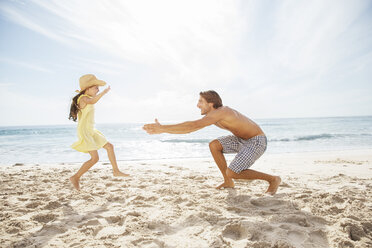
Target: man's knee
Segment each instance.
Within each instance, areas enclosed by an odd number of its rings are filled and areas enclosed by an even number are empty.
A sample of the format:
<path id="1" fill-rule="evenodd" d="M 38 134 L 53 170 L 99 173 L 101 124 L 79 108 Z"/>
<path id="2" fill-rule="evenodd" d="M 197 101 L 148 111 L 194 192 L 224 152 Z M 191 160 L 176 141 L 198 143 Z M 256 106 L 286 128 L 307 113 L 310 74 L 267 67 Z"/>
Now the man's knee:
<path id="1" fill-rule="evenodd" d="M 223 149 L 222 145 L 221 144 L 218 140 L 214 140 L 209 143 L 209 147 L 211 151 L 222 151 Z"/>

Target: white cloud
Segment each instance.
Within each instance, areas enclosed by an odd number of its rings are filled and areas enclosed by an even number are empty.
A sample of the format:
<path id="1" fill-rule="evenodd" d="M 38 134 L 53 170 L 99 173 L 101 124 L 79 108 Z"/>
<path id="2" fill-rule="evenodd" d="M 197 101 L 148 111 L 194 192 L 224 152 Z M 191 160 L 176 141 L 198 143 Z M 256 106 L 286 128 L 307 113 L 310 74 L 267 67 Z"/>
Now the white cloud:
<path id="1" fill-rule="evenodd" d="M 41 34 L 51 39 L 67 44 L 71 45 L 69 40 L 62 36 L 57 34 L 53 31 L 54 27 L 47 26 L 51 24 L 45 20 L 41 20 L 34 17 L 38 16 L 33 14 L 35 13 L 27 14 L 28 10 L 26 6 L 22 4 L 23 9 L 14 9 L 8 6 L 3 2 L 0 6 L 1 13 L 14 22 L 31 30 Z"/>
<path id="2" fill-rule="evenodd" d="M 42 72 L 52 73 L 52 71 L 43 66 L 38 65 L 34 62 L 30 62 L 18 61 L 13 59 L 5 58 L 0 58 L 0 63 L 4 63 L 13 65 L 26 68 L 29 69 L 37 71 Z"/>

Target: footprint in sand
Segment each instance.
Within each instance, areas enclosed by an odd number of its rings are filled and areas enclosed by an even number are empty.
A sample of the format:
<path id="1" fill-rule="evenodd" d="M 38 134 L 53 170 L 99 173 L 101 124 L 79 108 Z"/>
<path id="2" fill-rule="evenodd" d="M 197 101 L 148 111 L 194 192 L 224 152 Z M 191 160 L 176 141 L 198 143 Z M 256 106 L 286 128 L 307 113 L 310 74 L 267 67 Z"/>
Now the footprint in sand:
<path id="1" fill-rule="evenodd" d="M 124 198 L 121 196 L 110 196 L 106 197 L 106 200 L 109 202 L 118 202 L 123 203 L 125 202 L 125 198 Z"/>
<path id="2" fill-rule="evenodd" d="M 176 204 L 179 204 L 185 202 L 186 200 L 186 198 L 178 197 L 177 197 L 172 201 Z"/>
<path id="3" fill-rule="evenodd" d="M 222 236 L 229 239 L 238 240 L 246 238 L 247 234 L 247 230 L 240 224 L 242 223 L 232 223 L 225 226 L 222 232 Z"/>
<path id="4" fill-rule="evenodd" d="M 287 183 L 283 182 L 281 182 L 280 187 L 288 188 L 292 188 L 293 186 Z"/>
<path id="5" fill-rule="evenodd" d="M 204 207 L 202 208 L 206 211 L 204 212 L 218 214 L 222 214 L 222 211 L 220 209 L 213 207 L 211 207 L 207 206 L 209 207 Z"/>
<path id="6" fill-rule="evenodd" d="M 310 243 L 315 245 L 317 247 L 329 247 L 327 235 L 324 231 L 320 230 L 315 230 L 317 231 L 312 231 L 309 235 L 309 237 L 306 241 L 306 243 Z"/>
<path id="7" fill-rule="evenodd" d="M 331 196 L 332 201 L 336 203 L 341 203 L 346 202 L 344 201 L 346 200 L 341 197 L 336 195 L 332 195 L 334 196 Z"/>
<path id="8" fill-rule="evenodd" d="M 247 211 L 247 209 L 245 208 L 234 206 L 229 206 L 225 209 L 228 211 L 234 212 L 237 213 L 242 213 Z"/>
<path id="9" fill-rule="evenodd" d="M 210 197 L 212 195 L 209 193 L 202 193 L 197 196 L 203 199 L 206 199 Z"/>
<path id="10" fill-rule="evenodd" d="M 111 190 L 111 192 L 121 192 L 125 190 L 121 188 L 118 188 L 114 190 Z"/>
<path id="11" fill-rule="evenodd" d="M 297 215 L 291 215 L 287 217 L 285 217 L 280 221 L 286 223 L 291 223 L 296 224 L 303 227 L 310 227 L 310 225 L 306 217 Z"/>
<path id="12" fill-rule="evenodd" d="M 44 197 L 48 197 L 49 195 L 45 193 L 40 193 L 36 194 L 36 196 L 44 198 Z"/>
<path id="13" fill-rule="evenodd" d="M 15 217 L 14 213 L 9 212 L 5 212 L 4 214 L 4 212 L 0 212 L 0 221 L 4 221 Z"/>
<path id="14" fill-rule="evenodd" d="M 87 235 L 89 235 L 96 236 L 100 230 L 101 231 L 103 228 L 103 226 L 91 227 L 90 225 L 89 227 L 85 227 L 81 228 L 81 230 L 80 231 Z"/>
<path id="15" fill-rule="evenodd" d="M 308 235 L 305 233 L 299 231 L 293 230 L 289 231 L 288 231 L 287 235 L 289 240 L 290 240 L 292 244 L 299 244 L 303 243 L 303 242 L 306 238 Z"/>
<path id="16" fill-rule="evenodd" d="M 202 212 L 197 215 L 202 219 L 206 221 L 211 225 L 214 226 L 218 223 L 222 221 L 225 223 L 226 218 L 222 215 L 220 214 L 204 212 Z"/>
<path id="17" fill-rule="evenodd" d="M 94 220 L 90 220 L 80 225 L 79 224 L 79 228 L 85 227 L 88 226 L 97 226 L 102 224 L 98 221 L 100 220 L 94 219 Z"/>
<path id="18" fill-rule="evenodd" d="M 5 230 L 6 233 L 11 234 L 16 234 L 20 232 L 21 230 L 22 229 L 11 227 L 6 227 Z"/>
<path id="19" fill-rule="evenodd" d="M 40 231 L 39 236 L 51 236 L 59 234 L 65 233 L 68 229 L 64 227 L 59 224 L 45 224 Z"/>
<path id="20" fill-rule="evenodd" d="M 161 235 L 166 233 L 167 234 L 173 234 L 177 232 L 177 230 L 176 229 L 172 227 L 168 224 L 163 221 L 153 220 L 149 220 L 151 221 L 147 221 L 147 228 L 151 230 L 154 233 L 159 234 Z"/>
<path id="21" fill-rule="evenodd" d="M 296 247 L 292 245 L 285 240 L 278 240 L 274 243 L 275 244 L 267 247 L 283 248 L 296 248 Z M 264 246 L 265 248 L 268 246 Z"/>
<path id="22" fill-rule="evenodd" d="M 350 222 L 348 222 L 341 225 L 344 227 L 344 232 L 345 230 L 347 234 L 348 233 L 350 239 L 354 241 L 358 241 L 362 238 L 367 236 L 365 229 L 367 232 L 368 228 L 362 228 L 364 227 L 368 227 L 368 225 L 361 226 L 358 224 Z M 371 230 L 372 228 L 371 226 L 369 226 L 369 230 Z M 369 225 L 371 225 L 370 222 Z"/>
<path id="23" fill-rule="evenodd" d="M 231 197 L 230 198 L 229 196 L 228 201 L 234 204 L 235 205 L 237 204 L 242 205 L 242 203 L 249 202 L 249 201 L 251 198 L 251 196 L 247 195 L 239 195 Z"/>
<path id="24" fill-rule="evenodd" d="M 103 229 L 103 227 L 100 221 L 96 219 L 92 220 L 90 220 L 78 226 L 80 230 L 78 231 L 80 231 L 87 235 L 91 235 L 95 236 L 97 235 L 99 231 Z"/>
<path id="25" fill-rule="evenodd" d="M 278 207 L 284 205 L 285 202 L 283 200 L 279 200 L 271 197 L 263 197 L 261 198 L 251 199 L 251 204 L 257 207 Z"/>
<path id="26" fill-rule="evenodd" d="M 26 208 L 30 208 L 34 209 L 38 207 L 44 203 L 40 202 L 36 201 L 37 202 L 32 202 L 26 205 Z"/>
<path id="27" fill-rule="evenodd" d="M 17 200 L 20 201 L 27 201 L 28 199 L 29 198 L 18 197 Z"/>
<path id="28" fill-rule="evenodd" d="M 138 212 L 136 211 L 135 211 L 131 211 L 126 213 L 129 217 L 130 216 L 138 217 L 142 215 Z"/>
<path id="29" fill-rule="evenodd" d="M 372 222 L 366 221 L 368 222 L 363 222 L 361 223 L 362 227 L 366 234 L 368 234 L 368 232 L 371 236 L 372 232 Z"/>
<path id="30" fill-rule="evenodd" d="M 51 221 L 54 221 L 58 216 L 54 214 L 38 214 L 33 216 L 32 215 L 31 219 L 40 223 L 47 223 Z"/>
<path id="31" fill-rule="evenodd" d="M 125 220 L 125 216 L 107 216 L 109 217 L 105 217 L 105 220 L 110 224 L 116 224 L 122 226 Z"/>
<path id="32" fill-rule="evenodd" d="M 130 242 L 136 247 L 153 248 L 159 247 L 164 247 L 165 245 L 166 244 L 162 241 L 157 239 L 149 238 L 140 238 Z"/>
<path id="33" fill-rule="evenodd" d="M 52 201 L 48 203 L 44 208 L 44 209 L 49 210 L 53 210 L 58 208 L 62 206 L 58 201 Z"/>
<path id="34" fill-rule="evenodd" d="M 83 195 L 82 198 L 87 201 L 91 201 L 90 202 L 94 201 L 94 197 L 90 196 L 92 195 L 87 194 L 85 195 Z"/>
<path id="35" fill-rule="evenodd" d="M 203 182 L 207 180 L 207 178 L 203 176 L 197 176 L 193 179 L 198 182 Z"/>
<path id="36" fill-rule="evenodd" d="M 190 207 L 195 205 L 195 201 L 191 200 L 189 202 L 188 200 L 185 204 L 185 206 Z"/>
<path id="37" fill-rule="evenodd" d="M 132 199 L 132 201 L 137 201 L 135 202 L 141 201 L 145 201 L 145 197 L 140 195 L 137 196 Z"/>
<path id="38" fill-rule="evenodd" d="M 8 223 L 5 229 L 5 231 L 9 234 L 13 234 L 18 233 L 24 229 L 24 227 L 22 223 L 18 221 L 13 221 L 9 223 Z"/>
<path id="39" fill-rule="evenodd" d="M 333 215 L 337 215 L 342 213 L 346 210 L 343 208 L 339 208 L 335 206 L 328 208 L 326 211 L 331 214 Z"/>

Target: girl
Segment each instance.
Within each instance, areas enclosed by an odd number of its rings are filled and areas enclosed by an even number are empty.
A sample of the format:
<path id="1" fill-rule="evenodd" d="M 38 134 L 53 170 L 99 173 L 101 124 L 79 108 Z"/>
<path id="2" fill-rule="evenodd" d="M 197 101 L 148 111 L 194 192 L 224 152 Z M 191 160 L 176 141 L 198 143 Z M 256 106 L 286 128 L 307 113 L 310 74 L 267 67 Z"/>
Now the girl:
<path id="1" fill-rule="evenodd" d="M 103 147 L 107 150 L 108 156 L 113 168 L 113 176 L 129 176 L 129 175 L 121 172 L 118 167 L 117 164 L 113 145 L 107 141 L 103 134 L 94 128 L 94 104 L 98 102 L 98 100 L 110 90 L 110 86 L 102 92 L 98 94 L 99 90 L 98 86 L 102 86 L 106 85 L 106 82 L 99 80 L 92 74 L 88 74 L 81 77 L 79 81 L 80 83 L 80 91 L 75 91 L 80 93 L 73 98 L 70 110 L 69 119 L 76 121 L 78 118 L 78 125 L 77 129 L 78 137 L 78 141 L 72 144 L 72 148 L 78 151 L 90 154 L 91 159 L 85 162 L 75 175 L 69 178 L 76 190 L 80 190 L 79 183 L 80 177 L 94 165 L 98 162 L 99 158 L 97 150 Z"/>

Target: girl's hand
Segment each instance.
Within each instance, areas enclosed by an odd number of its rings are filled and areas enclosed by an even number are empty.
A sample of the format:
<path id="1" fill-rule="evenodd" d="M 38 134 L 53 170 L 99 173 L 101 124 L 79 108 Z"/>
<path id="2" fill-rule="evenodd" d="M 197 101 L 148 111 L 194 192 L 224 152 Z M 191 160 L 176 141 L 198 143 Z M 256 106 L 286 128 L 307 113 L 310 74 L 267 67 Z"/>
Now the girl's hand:
<path id="1" fill-rule="evenodd" d="M 103 90 L 103 94 L 105 94 L 109 92 L 111 88 L 110 87 L 109 85 L 107 88 Z"/>

